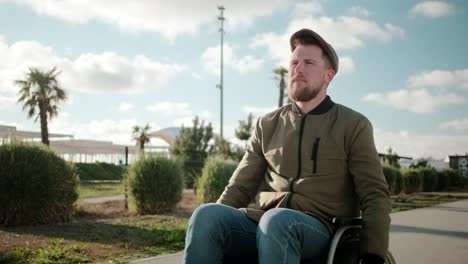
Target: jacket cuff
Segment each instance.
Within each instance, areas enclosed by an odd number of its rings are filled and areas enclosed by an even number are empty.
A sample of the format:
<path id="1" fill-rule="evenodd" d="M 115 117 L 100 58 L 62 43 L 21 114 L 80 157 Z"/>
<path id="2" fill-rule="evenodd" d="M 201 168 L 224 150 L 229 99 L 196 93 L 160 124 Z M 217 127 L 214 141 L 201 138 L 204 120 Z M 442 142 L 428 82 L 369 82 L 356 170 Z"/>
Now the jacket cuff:
<path id="1" fill-rule="evenodd" d="M 370 253 L 365 253 L 367 254 L 362 254 L 360 258 L 360 264 L 384 264 L 385 261 L 380 256 Z"/>

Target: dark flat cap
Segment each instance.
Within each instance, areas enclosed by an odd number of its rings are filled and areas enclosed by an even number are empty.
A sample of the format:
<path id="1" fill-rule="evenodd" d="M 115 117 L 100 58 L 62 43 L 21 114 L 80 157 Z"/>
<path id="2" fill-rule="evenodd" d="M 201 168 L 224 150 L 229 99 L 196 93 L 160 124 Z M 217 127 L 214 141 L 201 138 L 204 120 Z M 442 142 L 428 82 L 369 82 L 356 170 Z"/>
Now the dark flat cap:
<path id="1" fill-rule="evenodd" d="M 328 58 L 335 73 L 339 72 L 338 71 L 339 60 L 337 55 L 335 51 L 331 45 L 323 39 L 320 35 L 313 31 L 305 28 L 298 31 L 291 35 L 290 41 L 291 51 L 294 51 L 298 43 L 305 45 L 317 45 L 321 48 L 324 53 Z"/>

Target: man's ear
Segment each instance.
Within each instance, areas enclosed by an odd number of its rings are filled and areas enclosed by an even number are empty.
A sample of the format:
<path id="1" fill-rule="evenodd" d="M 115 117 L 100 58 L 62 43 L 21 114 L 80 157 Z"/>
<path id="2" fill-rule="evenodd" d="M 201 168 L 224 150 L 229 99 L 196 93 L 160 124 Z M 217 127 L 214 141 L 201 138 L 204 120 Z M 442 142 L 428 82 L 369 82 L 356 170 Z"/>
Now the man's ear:
<path id="1" fill-rule="evenodd" d="M 329 84 L 332 81 L 336 73 L 335 72 L 333 69 L 329 68 L 327 73 L 326 74 L 326 80 Z"/>

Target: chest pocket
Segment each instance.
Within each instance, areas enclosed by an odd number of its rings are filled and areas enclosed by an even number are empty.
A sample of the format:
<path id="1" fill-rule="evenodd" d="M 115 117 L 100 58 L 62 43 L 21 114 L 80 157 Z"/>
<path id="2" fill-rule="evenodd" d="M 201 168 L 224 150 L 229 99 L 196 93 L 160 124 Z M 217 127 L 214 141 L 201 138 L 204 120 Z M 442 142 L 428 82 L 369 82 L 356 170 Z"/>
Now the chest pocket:
<path id="1" fill-rule="evenodd" d="M 324 140 L 320 138 L 316 138 L 313 143 L 312 149 L 308 166 L 308 174 L 315 176 L 322 176 L 333 174 L 340 174 L 346 172 L 346 156 L 343 149 L 338 147 L 335 143 Z"/>

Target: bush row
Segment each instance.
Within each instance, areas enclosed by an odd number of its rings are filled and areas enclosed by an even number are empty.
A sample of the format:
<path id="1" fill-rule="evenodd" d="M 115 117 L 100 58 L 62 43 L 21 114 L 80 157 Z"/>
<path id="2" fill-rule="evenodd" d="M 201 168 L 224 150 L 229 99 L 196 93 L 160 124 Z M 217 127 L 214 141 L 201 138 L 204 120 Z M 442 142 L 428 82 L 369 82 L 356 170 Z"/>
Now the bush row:
<path id="1" fill-rule="evenodd" d="M 402 191 L 406 193 L 422 192 L 445 191 L 455 188 L 463 188 L 466 183 L 466 179 L 458 175 L 456 171 L 452 169 L 447 169 L 442 171 L 438 171 L 433 168 L 414 168 L 402 170 L 391 166 L 385 165 L 383 169 L 385 177 L 389 186 L 389 189 L 392 194 L 398 194 Z"/>
<path id="2" fill-rule="evenodd" d="M 112 164 L 100 162 L 94 163 L 76 163 L 74 164 L 78 177 L 80 181 L 99 180 L 122 180 L 124 173 L 124 167 Z"/>

